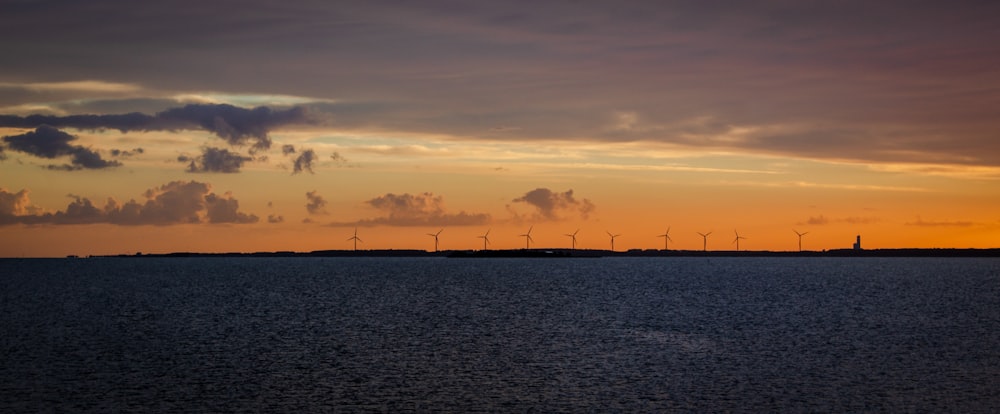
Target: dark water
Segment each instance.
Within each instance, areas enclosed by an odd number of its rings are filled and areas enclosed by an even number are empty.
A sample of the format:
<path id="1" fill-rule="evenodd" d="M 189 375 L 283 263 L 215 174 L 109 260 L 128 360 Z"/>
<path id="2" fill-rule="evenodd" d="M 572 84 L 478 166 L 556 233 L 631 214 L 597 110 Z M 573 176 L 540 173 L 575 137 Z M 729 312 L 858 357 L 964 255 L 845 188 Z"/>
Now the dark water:
<path id="1" fill-rule="evenodd" d="M 442 411 L 570 412 L 731 411 L 876 411 L 987 412 L 1000 410 L 1000 259 L 672 258 L 530 259 L 220 258 L 146 259 L 0 260 L 0 412 L 240 411 L 411 412 Z"/>

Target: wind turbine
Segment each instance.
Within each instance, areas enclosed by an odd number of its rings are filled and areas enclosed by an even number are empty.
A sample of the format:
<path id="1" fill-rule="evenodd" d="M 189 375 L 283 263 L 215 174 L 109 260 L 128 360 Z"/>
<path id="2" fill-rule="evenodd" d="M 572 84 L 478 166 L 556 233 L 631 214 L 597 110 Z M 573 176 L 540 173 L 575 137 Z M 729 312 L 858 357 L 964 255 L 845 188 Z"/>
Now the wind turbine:
<path id="1" fill-rule="evenodd" d="M 703 238 L 703 251 L 707 251 L 707 237 L 712 234 L 712 232 L 704 233 L 705 234 L 698 232 L 697 234 L 701 235 Z"/>
<path id="2" fill-rule="evenodd" d="M 806 232 L 800 233 L 796 230 L 793 229 L 793 231 L 798 237 L 798 248 L 800 253 L 802 250 L 802 236 L 806 235 L 810 232 Z"/>
<path id="3" fill-rule="evenodd" d="M 533 228 L 533 226 L 531 226 L 527 232 L 527 233 L 519 235 L 521 237 L 525 237 L 526 239 L 526 249 L 530 249 L 530 242 L 533 241 L 530 234 Z"/>
<path id="4" fill-rule="evenodd" d="M 664 234 L 659 235 L 656 237 L 662 237 L 664 238 L 665 246 L 664 250 L 668 250 L 668 242 L 672 240 L 669 235 L 670 227 L 668 227 Z"/>
<path id="5" fill-rule="evenodd" d="M 611 250 L 612 251 L 614 251 L 614 242 L 615 238 L 621 236 L 621 234 L 612 234 L 611 232 L 607 231 L 606 231 L 610 238 Z"/>
<path id="6" fill-rule="evenodd" d="M 354 242 L 354 251 L 357 251 L 357 244 L 359 241 L 363 242 L 357 235 L 357 228 L 355 228 L 353 236 L 347 239 L 347 241 L 351 241 L 352 239 Z"/>
<path id="7" fill-rule="evenodd" d="M 442 229 L 435 233 L 427 233 L 427 235 L 432 237 L 434 238 L 434 242 L 435 252 L 438 252 L 438 245 L 439 237 L 438 239 L 439 234 L 444 230 Z"/>
<path id="8" fill-rule="evenodd" d="M 736 245 L 736 250 L 738 253 L 739 249 L 739 240 L 744 239 L 746 239 L 746 237 L 744 237 L 740 236 L 738 232 L 735 230 L 734 229 L 735 237 L 734 242 Z"/>
<path id="9" fill-rule="evenodd" d="M 564 236 L 571 237 L 572 239 L 572 249 L 574 249 L 575 251 L 576 235 L 579 231 L 579 229 L 576 230 L 576 231 L 571 234 L 564 234 Z"/>
<path id="10" fill-rule="evenodd" d="M 484 249 L 482 250 L 487 250 L 487 246 L 489 242 L 488 235 L 491 229 L 488 229 L 488 230 L 485 234 L 481 236 L 477 236 L 477 238 L 482 238 L 484 241 Z"/>

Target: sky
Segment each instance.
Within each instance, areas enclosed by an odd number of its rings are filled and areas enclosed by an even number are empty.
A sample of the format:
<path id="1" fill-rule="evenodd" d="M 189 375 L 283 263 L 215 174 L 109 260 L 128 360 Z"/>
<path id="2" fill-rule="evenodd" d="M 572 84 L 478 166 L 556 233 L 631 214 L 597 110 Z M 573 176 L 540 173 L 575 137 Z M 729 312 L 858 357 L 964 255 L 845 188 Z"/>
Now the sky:
<path id="1" fill-rule="evenodd" d="M 545 2 L 395 1 L 94 1 L 0 0 L 0 209 L 0 258 L 177 252 L 305 251 L 352 248 L 356 230 L 360 249 L 434 249 L 434 232 L 442 249 L 482 249 L 487 231 L 490 249 L 523 248 L 530 228 L 533 248 L 570 248 L 574 231 L 578 248 L 608 249 L 615 233 L 615 249 L 734 250 L 737 231 L 743 250 L 797 250 L 800 237 L 805 250 L 849 248 L 859 234 L 864 248 L 1000 248 L 1000 42 L 1000 3 L 900 1 L 549 1 Z"/>

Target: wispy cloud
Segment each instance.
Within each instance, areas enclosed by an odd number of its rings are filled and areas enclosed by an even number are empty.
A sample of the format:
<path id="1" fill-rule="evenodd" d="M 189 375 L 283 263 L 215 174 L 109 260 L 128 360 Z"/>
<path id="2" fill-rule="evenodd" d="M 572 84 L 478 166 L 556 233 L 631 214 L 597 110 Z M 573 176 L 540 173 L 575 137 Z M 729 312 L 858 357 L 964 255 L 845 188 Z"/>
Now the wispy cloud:
<path id="1" fill-rule="evenodd" d="M 796 223 L 800 225 L 824 225 L 836 223 L 859 224 L 871 224 L 881 222 L 882 219 L 875 217 L 856 217 L 858 216 L 849 217 L 829 218 L 824 215 L 820 215 L 818 216 L 810 216 L 807 220 Z"/>
<path id="2" fill-rule="evenodd" d="M 318 192 L 314 190 L 306 193 L 307 203 L 305 207 L 307 211 L 310 215 L 324 215 L 329 214 L 325 209 L 327 202 Z"/>
<path id="3" fill-rule="evenodd" d="M 917 217 L 915 221 L 904 223 L 909 226 L 928 227 L 969 227 L 977 225 L 978 223 L 970 221 L 951 221 L 947 220 L 939 221 L 924 221 L 921 217 Z"/>

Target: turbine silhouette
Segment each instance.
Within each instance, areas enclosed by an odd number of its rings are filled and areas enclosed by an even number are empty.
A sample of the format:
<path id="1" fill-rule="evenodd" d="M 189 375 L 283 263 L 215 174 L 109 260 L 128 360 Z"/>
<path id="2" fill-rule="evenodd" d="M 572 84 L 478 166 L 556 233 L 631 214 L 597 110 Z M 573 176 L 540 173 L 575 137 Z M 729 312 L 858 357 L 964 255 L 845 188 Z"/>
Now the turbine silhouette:
<path id="1" fill-rule="evenodd" d="M 488 230 L 485 234 L 481 236 L 477 236 L 477 238 L 482 238 L 484 241 L 484 249 L 482 250 L 487 250 L 487 246 L 489 243 L 488 234 L 490 233 L 491 229 L 488 229 Z"/>
<path id="2" fill-rule="evenodd" d="M 802 250 L 802 236 L 806 235 L 810 232 L 806 232 L 800 233 L 796 230 L 793 229 L 793 231 L 798 237 L 798 249 L 800 253 Z"/>
<path id="3" fill-rule="evenodd" d="M 444 230 L 442 229 L 435 233 L 427 233 L 427 235 L 433 237 L 434 239 L 434 251 L 438 253 L 438 247 L 439 237 L 438 239 L 439 234 Z"/>
<path id="4" fill-rule="evenodd" d="M 347 241 L 349 241 L 353 240 L 354 242 L 354 251 L 357 251 L 357 244 L 359 241 L 363 242 L 357 235 L 357 227 L 356 229 L 355 227 L 353 236 L 347 239 Z"/>
<path id="5" fill-rule="evenodd" d="M 621 234 L 612 234 L 611 232 L 607 231 L 606 231 L 610 238 L 611 250 L 611 251 L 615 251 L 614 244 L 614 242 L 615 238 L 621 236 Z"/>
<path id="6" fill-rule="evenodd" d="M 579 229 L 576 230 L 576 231 L 571 234 L 564 234 L 564 236 L 571 237 L 572 239 L 572 249 L 574 249 L 575 251 L 576 235 L 579 231 Z"/>
<path id="7" fill-rule="evenodd" d="M 734 229 L 735 237 L 735 238 L 733 242 L 736 244 L 736 251 L 739 251 L 739 241 L 742 239 L 746 239 L 746 237 L 744 237 L 740 236 L 738 232 L 735 230 Z"/>
<path id="8" fill-rule="evenodd" d="M 656 237 L 663 237 L 665 245 L 664 250 L 669 250 L 668 246 L 668 242 L 672 240 L 669 235 L 670 227 L 668 227 L 664 234 L 659 235 Z"/>
<path id="9" fill-rule="evenodd" d="M 698 232 L 697 234 L 701 235 L 703 238 L 703 251 L 707 251 L 707 237 L 713 233 L 711 232 L 705 233 L 705 234 Z"/>
<path id="10" fill-rule="evenodd" d="M 530 249 L 530 242 L 533 241 L 530 234 L 534 226 L 530 226 L 528 231 L 524 234 L 521 234 L 520 237 L 525 237 L 526 241 L 526 249 Z"/>

